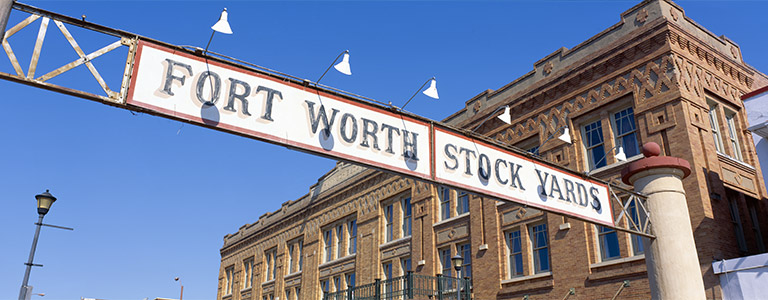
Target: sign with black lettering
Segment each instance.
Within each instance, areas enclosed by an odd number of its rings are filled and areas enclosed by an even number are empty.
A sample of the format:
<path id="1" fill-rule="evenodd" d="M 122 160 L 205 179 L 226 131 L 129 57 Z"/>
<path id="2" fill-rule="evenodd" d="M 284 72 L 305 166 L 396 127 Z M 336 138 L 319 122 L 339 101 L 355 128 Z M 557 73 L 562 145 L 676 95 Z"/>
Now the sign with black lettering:
<path id="1" fill-rule="evenodd" d="M 614 226 L 609 193 L 606 185 L 561 171 L 537 162 L 531 159 L 440 128 L 434 128 L 436 157 L 435 180 L 444 184 L 542 209 L 548 211 L 574 216 L 600 224 Z"/>
<path id="2" fill-rule="evenodd" d="M 431 179 L 431 159 L 429 143 L 430 124 L 397 114 L 366 103 L 329 94 L 310 86 L 302 85 L 203 58 L 183 52 L 140 41 L 135 59 L 127 103 L 166 116 L 181 119 L 322 155 L 360 163 L 420 178 Z"/>

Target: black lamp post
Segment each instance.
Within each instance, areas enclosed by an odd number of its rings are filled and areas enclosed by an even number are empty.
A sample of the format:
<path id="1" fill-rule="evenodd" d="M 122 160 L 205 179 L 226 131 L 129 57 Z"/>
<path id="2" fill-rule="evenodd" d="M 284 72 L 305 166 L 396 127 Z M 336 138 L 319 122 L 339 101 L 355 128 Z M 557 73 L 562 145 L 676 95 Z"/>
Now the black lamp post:
<path id="1" fill-rule="evenodd" d="M 38 212 L 39 216 L 38 222 L 36 223 L 36 229 L 32 245 L 27 263 L 25 263 L 26 269 L 24 277 L 19 296 L 19 300 L 25 300 L 27 295 L 30 290 L 28 286 L 28 282 L 32 266 L 43 266 L 41 265 L 33 264 L 33 260 L 41 228 L 44 216 L 49 212 L 51 206 L 57 199 L 46 190 L 44 193 L 36 195 Z"/>
<path id="2" fill-rule="evenodd" d="M 457 298 L 455 299 L 460 299 L 461 295 L 461 270 L 464 258 L 457 253 L 456 255 L 451 258 L 451 261 L 453 266 L 457 273 Z"/>

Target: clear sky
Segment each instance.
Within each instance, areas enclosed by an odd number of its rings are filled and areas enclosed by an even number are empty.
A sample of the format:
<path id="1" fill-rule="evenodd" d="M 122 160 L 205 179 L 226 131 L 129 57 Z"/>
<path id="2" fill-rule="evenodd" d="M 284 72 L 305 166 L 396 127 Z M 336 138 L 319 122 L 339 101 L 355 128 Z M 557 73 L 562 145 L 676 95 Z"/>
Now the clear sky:
<path id="1" fill-rule="evenodd" d="M 30 281 L 36 293 L 46 293 L 45 299 L 77 299 L 81 297 L 121 300 L 179 296 L 178 275 L 184 285 L 184 299 L 215 299 L 223 236 L 292 200 L 307 194 L 309 186 L 334 166 L 336 162 L 249 139 L 144 114 L 138 114 L 93 102 L 6 81 L 0 81 L 0 280 L 0 300 L 17 298 L 37 216 L 34 196 L 48 189 L 59 199 L 45 219 L 46 223 L 77 228 L 73 232 L 43 227 L 35 261 L 45 267 L 33 269 Z M 440 101 L 419 95 L 408 105 L 408 111 L 439 120 L 464 107 L 464 102 L 485 90 L 499 88 L 531 70 L 536 61 L 562 47 L 572 47 L 618 22 L 622 13 L 640 1 L 496 1 L 474 2 L 405 1 L 387 2 L 357 1 L 27 1 L 23 3 L 112 27 L 178 45 L 205 46 L 222 8 L 227 7 L 234 35 L 215 35 L 210 50 L 303 78 L 315 81 L 343 49 L 351 50 L 352 77 L 331 70 L 322 83 L 400 106 L 429 78 L 436 75 Z M 718 35 L 725 35 L 740 45 L 746 62 L 768 73 L 767 3 L 763 1 L 678 1 L 688 16 Z M 53 24 L 48 29 L 38 76 L 78 58 Z M 124 50 L 93 61 L 112 88 L 117 89 L 126 55 Z M 39 21 L 9 40 L 26 71 Z M 55 79 L 56 83 L 97 90 L 96 82 L 83 65 Z M 75 29 L 69 29 L 88 54 L 116 40 L 111 38 Z M 14 72 L 5 55 L 0 55 L 0 72 Z M 27 15 L 15 11 L 9 23 L 9 28 Z"/>

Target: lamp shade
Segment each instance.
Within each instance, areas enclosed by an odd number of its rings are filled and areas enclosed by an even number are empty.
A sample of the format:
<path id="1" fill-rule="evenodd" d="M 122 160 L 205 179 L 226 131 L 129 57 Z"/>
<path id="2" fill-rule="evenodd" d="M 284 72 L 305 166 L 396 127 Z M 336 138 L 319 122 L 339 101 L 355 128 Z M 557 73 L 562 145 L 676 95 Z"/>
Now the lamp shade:
<path id="1" fill-rule="evenodd" d="M 43 215 L 47 213 L 52 205 L 56 200 L 56 197 L 55 197 L 49 193 L 49 190 L 46 190 L 46 192 L 39 194 L 35 196 L 37 203 L 38 213 Z"/>
<path id="2" fill-rule="evenodd" d="M 438 92 L 436 88 L 436 82 L 435 78 L 432 78 L 430 82 L 430 86 L 425 90 L 423 92 L 425 95 L 434 99 L 439 99 Z"/>
<path id="3" fill-rule="evenodd" d="M 558 139 L 569 144 L 572 144 L 571 137 L 569 131 L 569 127 L 566 126 L 562 135 L 559 136 Z"/>
<path id="4" fill-rule="evenodd" d="M 346 75 L 352 75 L 349 60 L 349 52 L 345 51 L 342 58 L 342 61 L 335 65 L 334 66 L 335 69 L 341 73 L 345 74 Z"/>
<path id="5" fill-rule="evenodd" d="M 464 260 L 463 257 L 458 254 L 457 254 L 451 258 L 451 261 L 454 268 L 458 270 L 459 269 L 462 267 L 463 261 Z"/>
<path id="6" fill-rule="evenodd" d="M 214 30 L 214 31 L 226 34 L 231 34 L 233 33 L 230 26 L 228 22 L 228 13 L 226 8 L 223 8 L 225 9 L 221 12 L 220 19 L 210 28 Z"/>
<path id="7" fill-rule="evenodd" d="M 511 126 L 511 119 L 510 110 L 509 106 L 506 106 L 504 112 L 500 115 L 496 118 L 498 118 L 507 124 L 510 124 Z"/>
<path id="8" fill-rule="evenodd" d="M 626 161 L 627 159 L 626 155 L 623 150 L 623 147 L 619 146 L 617 148 L 617 152 L 618 152 L 615 156 L 615 158 L 619 161 Z"/>

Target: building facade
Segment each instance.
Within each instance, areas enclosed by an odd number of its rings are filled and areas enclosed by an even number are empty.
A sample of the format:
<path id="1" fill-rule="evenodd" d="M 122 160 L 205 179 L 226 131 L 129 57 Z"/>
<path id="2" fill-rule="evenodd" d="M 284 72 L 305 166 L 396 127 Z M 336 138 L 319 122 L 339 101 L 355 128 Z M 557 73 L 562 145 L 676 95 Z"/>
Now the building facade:
<path id="1" fill-rule="evenodd" d="M 721 300 L 720 282 L 712 267 L 712 261 L 765 252 L 764 232 L 768 231 L 766 192 L 741 95 L 768 84 L 768 77 L 743 62 L 738 45 L 726 38 L 716 36 L 685 16 L 683 8 L 668 0 L 644 1 L 621 14 L 622 21 L 571 49 L 563 48 L 534 63 L 534 70 L 495 91 L 486 91 L 467 101 L 465 107 L 443 121 L 458 127 L 473 129 L 496 140 L 540 155 L 545 160 L 621 185 L 620 172 L 626 163 L 615 158 L 620 146 L 630 162 L 640 158 L 640 145 L 650 141 L 661 145 L 663 154 L 689 160 L 694 172 L 683 181 L 707 297 Z M 471 277 L 473 299 L 581 299 L 632 299 L 650 298 L 642 237 L 534 209 L 466 193 L 340 162 L 303 196 L 225 236 L 219 278 L 218 300 L 260 299 L 265 300 L 321 299 L 326 294 L 404 275 L 409 271 L 419 275 L 456 277 L 449 259 L 458 254 L 464 258 L 463 276 Z M 512 125 L 494 119 L 480 124 L 500 106 L 510 106 Z M 549 138 L 560 134 L 565 126 L 570 129 L 572 144 Z"/>

